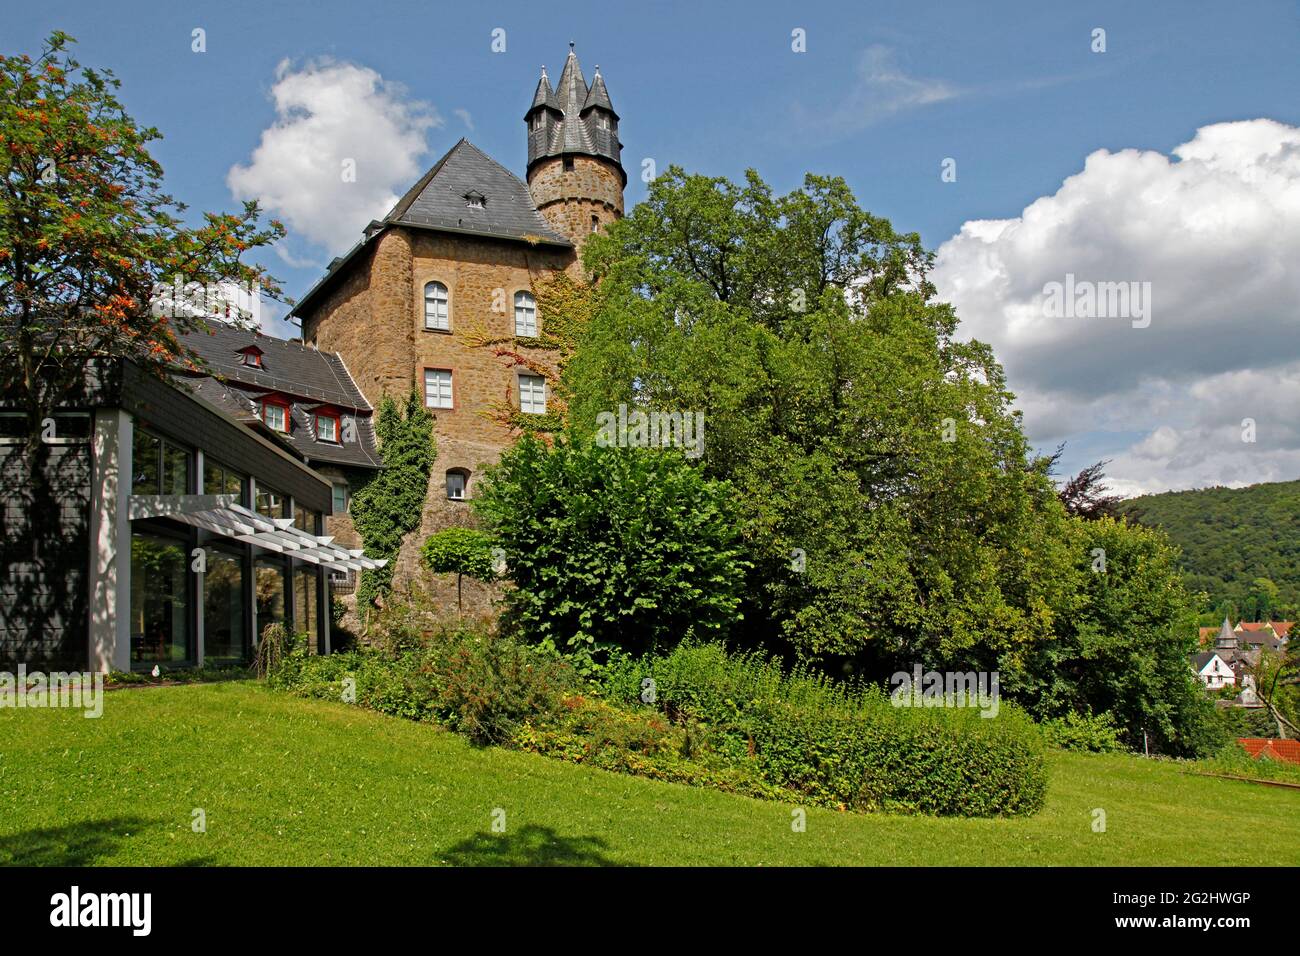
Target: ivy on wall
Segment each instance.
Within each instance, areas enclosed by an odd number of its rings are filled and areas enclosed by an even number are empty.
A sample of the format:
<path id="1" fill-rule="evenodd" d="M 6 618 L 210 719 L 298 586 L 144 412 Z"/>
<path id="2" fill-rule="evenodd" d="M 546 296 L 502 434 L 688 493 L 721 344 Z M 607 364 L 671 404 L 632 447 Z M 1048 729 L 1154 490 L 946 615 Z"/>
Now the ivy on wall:
<path id="1" fill-rule="evenodd" d="M 357 590 L 357 609 L 375 606 L 379 598 L 391 590 L 396 560 L 404 537 L 419 527 L 430 474 L 436 455 L 433 433 L 434 418 L 413 389 L 403 404 L 385 394 L 378 407 L 375 426 L 384 467 L 353 492 L 351 516 L 369 557 L 389 559 L 386 567 L 361 572 Z"/>
<path id="2" fill-rule="evenodd" d="M 562 430 L 567 415 L 568 395 L 561 377 L 565 366 L 575 350 L 580 336 L 595 308 L 594 288 L 562 272 L 533 279 L 532 290 L 537 302 L 541 333 L 534 337 L 493 337 L 482 327 L 471 328 L 461 336 L 468 346 L 487 349 L 509 369 L 521 368 L 546 380 L 549 412 L 544 415 L 522 414 L 511 401 L 494 402 L 483 412 L 490 419 L 519 433 L 547 433 Z"/>

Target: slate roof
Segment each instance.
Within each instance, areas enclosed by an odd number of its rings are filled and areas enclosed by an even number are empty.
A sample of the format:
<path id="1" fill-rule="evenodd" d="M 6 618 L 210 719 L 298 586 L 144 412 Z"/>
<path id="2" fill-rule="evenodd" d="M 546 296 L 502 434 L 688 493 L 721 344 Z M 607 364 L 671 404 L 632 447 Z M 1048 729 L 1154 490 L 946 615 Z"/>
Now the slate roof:
<path id="1" fill-rule="evenodd" d="M 516 239 L 536 238 L 558 245 L 571 245 L 568 239 L 553 230 L 538 211 L 524 182 L 463 137 L 398 202 L 384 219 L 385 224 L 391 223 Z M 472 208 L 465 197 L 473 191 L 483 195 L 482 208 Z"/>
<path id="2" fill-rule="evenodd" d="M 1213 658 L 1218 657 L 1222 658 L 1216 652 L 1203 652 L 1192 655 L 1192 659 L 1196 672 L 1199 674 Z M 1230 664 L 1226 660 L 1224 664 Z"/>
<path id="3" fill-rule="evenodd" d="M 212 321 L 211 332 L 193 331 L 183 337 L 184 343 L 200 357 L 206 375 L 192 378 L 187 383 L 195 395 L 308 460 L 364 468 L 381 468 L 373 426 L 372 409 L 339 356 L 298 343 Z M 340 411 L 344 420 L 350 419 L 356 426 L 356 441 L 339 443 L 317 441 L 313 409 L 327 405 Z M 261 418 L 257 402 L 269 391 L 290 399 L 290 432 L 285 434 L 266 427 Z M 243 365 L 243 350 L 254 346 L 262 352 L 262 369 Z"/>
<path id="4" fill-rule="evenodd" d="M 592 155 L 610 160 L 622 171 L 621 148 L 617 133 L 618 114 L 614 111 L 605 82 L 597 66 L 592 84 L 588 86 L 572 44 L 555 90 L 551 89 L 544 69 L 531 105 L 524 118 L 528 125 L 528 168 L 542 159 L 572 154 Z"/>

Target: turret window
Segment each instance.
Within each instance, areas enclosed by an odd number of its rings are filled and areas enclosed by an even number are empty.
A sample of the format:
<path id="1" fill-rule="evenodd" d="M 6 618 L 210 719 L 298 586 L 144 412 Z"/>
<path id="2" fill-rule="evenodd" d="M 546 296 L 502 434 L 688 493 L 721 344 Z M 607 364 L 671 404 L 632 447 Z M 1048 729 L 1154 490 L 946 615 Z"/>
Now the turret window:
<path id="1" fill-rule="evenodd" d="M 515 336 L 520 337 L 533 337 L 537 336 L 536 304 L 535 299 L 531 293 L 524 291 L 519 291 L 514 298 L 515 320 Z"/>
<path id="2" fill-rule="evenodd" d="M 434 281 L 426 284 L 424 288 L 425 316 L 425 328 L 431 330 L 449 331 L 449 299 L 447 287 L 440 282 Z"/>

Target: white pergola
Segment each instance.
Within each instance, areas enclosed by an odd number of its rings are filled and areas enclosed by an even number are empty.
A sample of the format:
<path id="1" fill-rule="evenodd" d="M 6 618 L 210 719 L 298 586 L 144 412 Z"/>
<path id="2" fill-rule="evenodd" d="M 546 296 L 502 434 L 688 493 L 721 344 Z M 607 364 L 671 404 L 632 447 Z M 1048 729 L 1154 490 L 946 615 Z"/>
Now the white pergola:
<path id="1" fill-rule="evenodd" d="M 208 531 L 223 537 L 248 543 L 334 570 L 357 570 L 383 568 L 388 560 L 365 557 L 361 549 L 347 549 L 333 544 L 333 537 L 312 535 L 295 527 L 292 519 L 265 517 L 239 504 L 235 495 L 186 495 L 130 495 L 129 516 L 130 520 L 165 517 Z"/>

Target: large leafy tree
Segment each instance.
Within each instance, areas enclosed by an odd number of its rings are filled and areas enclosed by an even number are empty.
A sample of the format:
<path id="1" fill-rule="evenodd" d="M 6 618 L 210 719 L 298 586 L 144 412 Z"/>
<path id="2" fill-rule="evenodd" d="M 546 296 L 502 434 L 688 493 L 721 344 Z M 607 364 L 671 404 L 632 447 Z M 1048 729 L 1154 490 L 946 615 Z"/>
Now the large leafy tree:
<path id="1" fill-rule="evenodd" d="M 586 245 L 585 264 L 599 278 L 595 309 L 566 372 L 572 429 L 586 434 L 622 402 L 636 408 L 705 413 L 704 451 L 696 467 L 733 487 L 743 527 L 747 572 L 743 625 L 730 631 L 739 642 L 791 650 L 803 660 L 877 680 L 910 666 L 1001 670 L 1005 689 L 1044 717 L 1074 711 L 1114 712 L 1132 744 L 1145 728 L 1165 750 L 1195 750 L 1211 731 L 1185 662 L 1194 628 L 1172 553 L 1160 535 L 1069 514 L 1050 478 L 1054 458 L 1031 456 L 1001 369 L 987 345 L 957 338 L 957 318 L 928 281 L 931 258 L 914 234 L 898 234 L 888 222 L 861 209 L 842 180 L 808 175 L 801 189 L 779 197 L 752 172 L 743 185 L 672 170 L 651 185 L 648 201 Z M 1091 568 L 1098 548 L 1110 553 L 1110 573 L 1099 577 Z"/>
<path id="2" fill-rule="evenodd" d="M 706 437 L 702 468 L 736 486 L 746 522 L 748 553 L 754 565 L 748 584 L 747 640 L 784 643 L 805 659 L 842 660 L 854 668 L 953 662 L 993 665 L 999 652 L 1050 632 L 1054 591 L 1068 575 L 1068 556 L 1052 540 L 1052 529 L 1067 520 L 1044 473 L 1027 463 L 1026 446 L 1000 367 L 984 344 L 958 341 L 952 308 L 936 301 L 927 275 L 931 259 L 915 234 L 898 234 L 888 222 L 861 209 L 842 179 L 808 176 L 802 188 L 779 197 L 751 171 L 744 186 L 672 170 L 652 184 L 647 202 L 587 245 L 586 264 L 600 279 L 600 302 L 568 370 L 573 426 L 581 432 L 618 404 L 705 413 Z"/>
<path id="3" fill-rule="evenodd" d="M 162 190 L 163 171 L 147 150 L 160 132 L 137 124 L 115 95 L 119 84 L 110 71 L 83 67 L 68 54 L 71 37 L 55 31 L 38 59 L 25 54 L 0 56 L 0 310 L 4 347 L 0 385 L 35 417 L 64 398 L 81 380 L 87 360 L 101 356 L 127 358 L 159 374 L 175 362 L 191 360 L 176 335 L 204 321 L 191 308 L 151 308 L 157 289 L 195 283 L 207 289 L 236 285 L 276 297 L 280 289 L 264 269 L 245 260 L 249 251 L 280 238 L 284 230 L 276 221 L 262 227 L 256 203 L 247 203 L 239 214 L 206 213 L 194 227 L 183 222 L 185 207 Z"/>

